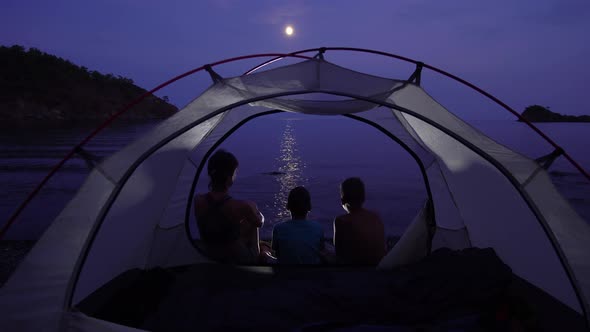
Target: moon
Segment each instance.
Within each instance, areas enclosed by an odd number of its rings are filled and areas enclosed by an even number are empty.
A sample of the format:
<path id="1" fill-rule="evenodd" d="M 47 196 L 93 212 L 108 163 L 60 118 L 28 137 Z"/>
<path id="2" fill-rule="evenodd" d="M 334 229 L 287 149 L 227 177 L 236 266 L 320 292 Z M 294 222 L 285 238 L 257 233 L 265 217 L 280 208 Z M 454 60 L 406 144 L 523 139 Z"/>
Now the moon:
<path id="1" fill-rule="evenodd" d="M 288 36 L 292 36 L 294 34 L 294 30 L 292 26 L 291 25 L 287 25 L 289 26 L 286 26 L 285 30 L 285 34 Z"/>

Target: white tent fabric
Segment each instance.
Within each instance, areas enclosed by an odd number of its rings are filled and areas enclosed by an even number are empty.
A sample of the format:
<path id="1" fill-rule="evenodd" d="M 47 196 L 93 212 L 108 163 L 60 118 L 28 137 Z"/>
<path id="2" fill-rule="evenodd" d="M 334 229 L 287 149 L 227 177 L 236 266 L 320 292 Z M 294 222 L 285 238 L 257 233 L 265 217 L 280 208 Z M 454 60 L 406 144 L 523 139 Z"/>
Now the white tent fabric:
<path id="1" fill-rule="evenodd" d="M 420 211 L 409 225 L 403 235 L 396 244 L 378 264 L 376 269 L 383 270 L 388 270 L 417 262 L 427 256 L 430 242 L 428 225 L 429 219 L 428 205 L 426 204 Z"/>
<path id="2" fill-rule="evenodd" d="M 493 141 L 452 114 L 415 84 L 363 74 L 340 67 L 320 59 L 315 59 L 249 75 L 225 79 L 213 85 L 185 108 L 161 124 L 154 130 L 103 162 L 98 170 L 93 171 L 75 197 L 57 218 L 0 292 L 0 331 L 43 330 L 122 331 L 131 329 L 94 319 L 75 311 L 74 305 L 120 273 L 135 267 L 171 266 L 206 261 L 192 246 L 184 228 L 185 218 L 194 176 L 210 149 L 229 131 L 242 121 L 271 110 L 330 115 L 350 114 L 378 127 L 405 147 L 422 167 L 433 205 L 437 231 L 433 240 L 433 248 L 444 246 L 459 248 L 474 246 L 494 248 L 502 260 L 518 275 L 578 312 L 587 313 L 590 296 L 590 229 L 555 189 L 544 170 L 535 162 Z M 342 98 L 333 101 L 301 99 L 298 95 L 310 93 L 334 94 Z"/>

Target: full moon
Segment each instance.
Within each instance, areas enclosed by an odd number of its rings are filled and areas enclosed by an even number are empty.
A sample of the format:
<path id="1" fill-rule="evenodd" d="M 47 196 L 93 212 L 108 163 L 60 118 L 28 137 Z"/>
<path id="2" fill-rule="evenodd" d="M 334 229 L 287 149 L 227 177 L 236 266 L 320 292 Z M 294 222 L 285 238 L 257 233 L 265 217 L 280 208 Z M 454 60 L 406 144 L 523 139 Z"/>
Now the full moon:
<path id="1" fill-rule="evenodd" d="M 285 29 L 285 34 L 288 36 L 292 36 L 294 32 L 294 31 L 293 27 L 289 25 Z"/>

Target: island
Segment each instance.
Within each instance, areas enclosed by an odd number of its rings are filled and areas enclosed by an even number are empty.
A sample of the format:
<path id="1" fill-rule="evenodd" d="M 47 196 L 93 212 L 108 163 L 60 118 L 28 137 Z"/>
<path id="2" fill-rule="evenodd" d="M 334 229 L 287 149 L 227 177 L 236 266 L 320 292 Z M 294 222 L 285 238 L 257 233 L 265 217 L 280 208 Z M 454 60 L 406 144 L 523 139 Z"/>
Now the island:
<path id="1" fill-rule="evenodd" d="M 73 125 L 85 123 L 97 123 L 110 117 L 124 106 L 147 91 L 134 84 L 131 79 L 111 74 L 103 74 L 75 64 L 69 61 L 33 48 L 26 50 L 23 46 L 16 45 L 10 47 L 0 46 L 0 126 L 16 126 L 36 124 L 62 124 Z M 133 109 L 123 114 L 120 118 L 132 121 L 156 119 L 163 119 L 177 112 L 177 107 L 169 103 L 166 97 L 161 98 L 151 95 L 145 99 Z"/>
<path id="2" fill-rule="evenodd" d="M 532 105 L 527 107 L 522 114 L 523 118 L 531 122 L 590 122 L 590 115 L 572 116 L 574 115 L 564 115 L 550 111 L 548 107 L 544 107 L 539 105 Z"/>

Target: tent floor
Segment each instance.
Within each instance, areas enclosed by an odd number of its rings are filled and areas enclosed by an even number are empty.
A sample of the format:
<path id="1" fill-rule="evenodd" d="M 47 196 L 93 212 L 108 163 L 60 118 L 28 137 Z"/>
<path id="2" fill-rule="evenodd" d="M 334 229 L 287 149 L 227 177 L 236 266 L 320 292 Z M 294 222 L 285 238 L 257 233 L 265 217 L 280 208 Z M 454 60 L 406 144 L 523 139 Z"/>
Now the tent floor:
<path id="1" fill-rule="evenodd" d="M 181 331 L 185 330 L 216 331 L 240 330 L 247 331 L 347 331 L 348 329 L 374 331 L 375 326 L 380 326 L 379 331 L 414 331 L 417 326 L 424 330 L 505 331 L 515 324 L 541 331 L 569 330 L 573 331 L 586 329 L 583 317 L 530 284 L 513 275 L 508 267 L 500 261 L 491 249 L 467 249 L 460 251 L 438 250 L 419 263 L 390 271 L 376 271 L 373 267 L 343 266 L 298 266 L 242 267 L 210 263 L 164 269 L 141 270 L 133 269 L 119 275 L 78 304 L 78 309 L 91 316 L 124 325 L 155 331 Z"/>

